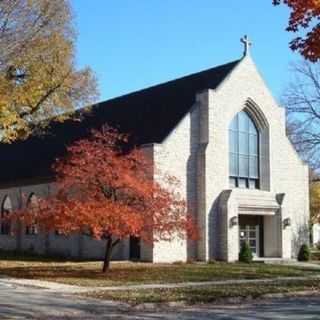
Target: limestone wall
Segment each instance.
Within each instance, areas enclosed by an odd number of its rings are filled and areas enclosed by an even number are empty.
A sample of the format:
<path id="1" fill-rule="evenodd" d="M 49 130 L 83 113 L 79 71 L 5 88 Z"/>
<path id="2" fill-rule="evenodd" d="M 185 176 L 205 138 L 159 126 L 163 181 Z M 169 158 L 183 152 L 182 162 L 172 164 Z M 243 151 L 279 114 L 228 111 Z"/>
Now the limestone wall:
<path id="1" fill-rule="evenodd" d="M 20 226 L 19 230 L 16 227 L 10 235 L 4 235 L 0 234 L 0 249 L 5 250 L 12 250 L 25 251 L 37 254 L 44 254 L 85 259 L 101 259 L 104 255 L 104 241 L 96 240 L 83 235 L 76 234 L 68 236 L 60 235 L 53 232 L 48 235 L 41 232 L 34 234 L 27 234 L 25 226 Z M 33 194 L 37 197 L 46 197 L 53 189 L 53 184 L 49 182 L 38 184 L 34 181 L 19 187 L 2 187 L 0 190 L 0 198 L 1 204 L 6 197 L 10 198 L 13 210 L 26 206 L 28 198 Z M 118 260 L 128 259 L 129 253 L 125 240 L 116 247 L 112 258 Z"/>
<path id="2" fill-rule="evenodd" d="M 224 235 L 216 231 L 228 232 L 228 229 L 221 228 L 218 215 L 217 200 L 221 192 L 229 188 L 229 178 L 228 131 L 229 125 L 236 113 L 244 109 L 249 101 L 255 106 L 251 111 L 253 116 L 257 115 L 258 120 L 269 128 L 265 132 L 267 139 L 262 140 L 261 147 L 266 157 L 261 162 L 262 173 L 261 177 L 263 190 L 278 193 L 285 193 L 285 199 L 282 210 L 282 219 L 290 217 L 292 221 L 292 226 L 283 230 L 282 238 L 284 255 L 296 255 L 297 249 L 302 243 L 307 241 L 308 235 L 306 228 L 309 218 L 308 177 L 308 167 L 302 163 L 285 135 L 285 110 L 279 107 L 271 95 L 250 57 L 246 57 L 235 69 L 227 79 L 215 90 L 208 90 L 207 100 L 208 110 L 208 143 L 205 153 L 205 167 L 206 213 L 207 225 L 212 227 L 207 229 L 207 242 L 208 246 L 199 252 L 201 259 L 206 260 L 211 257 L 218 258 L 225 256 L 220 240 Z M 250 195 L 251 190 L 245 191 Z"/>
<path id="3" fill-rule="evenodd" d="M 195 215 L 197 210 L 196 186 L 197 162 L 197 144 L 199 128 L 198 123 L 198 109 L 196 104 L 192 109 L 191 113 L 184 117 L 178 125 L 161 145 L 154 145 L 154 158 L 155 180 L 162 183 L 162 175 L 167 173 L 176 177 L 180 182 L 179 190 L 177 190 L 183 199 L 187 200 L 187 204 L 189 212 Z M 195 243 L 190 242 L 186 239 L 181 239 L 176 237 L 170 241 L 165 241 L 155 242 L 153 249 L 153 262 L 166 262 L 185 261 L 189 258 L 192 259 L 196 258 L 196 252 Z"/>

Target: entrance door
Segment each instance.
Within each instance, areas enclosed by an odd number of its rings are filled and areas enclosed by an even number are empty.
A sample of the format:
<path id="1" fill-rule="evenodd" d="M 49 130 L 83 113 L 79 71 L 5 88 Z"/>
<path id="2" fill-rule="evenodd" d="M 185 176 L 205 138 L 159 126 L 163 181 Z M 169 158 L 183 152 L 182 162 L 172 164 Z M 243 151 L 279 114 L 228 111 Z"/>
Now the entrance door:
<path id="1" fill-rule="evenodd" d="M 240 249 L 244 243 L 247 242 L 252 252 L 254 257 L 259 257 L 259 225 L 240 225 L 240 233 L 239 237 L 240 241 Z"/>
<path id="2" fill-rule="evenodd" d="M 130 239 L 130 260 L 139 260 L 140 258 L 141 253 L 140 252 L 140 238 L 131 236 Z"/>

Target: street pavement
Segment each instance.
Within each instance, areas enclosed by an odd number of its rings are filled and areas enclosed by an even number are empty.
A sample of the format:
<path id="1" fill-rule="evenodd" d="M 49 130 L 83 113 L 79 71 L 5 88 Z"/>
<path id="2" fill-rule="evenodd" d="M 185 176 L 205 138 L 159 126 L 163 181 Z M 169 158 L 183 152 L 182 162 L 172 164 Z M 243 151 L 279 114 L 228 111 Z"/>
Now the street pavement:
<path id="1" fill-rule="evenodd" d="M 24 287 L 13 284 L 8 284 L 0 283 L 0 320 L 13 319 L 50 319 L 54 320 L 97 319 L 97 320 L 106 319 L 130 320 L 135 319 L 155 320 L 170 319 L 184 319 L 189 320 L 198 319 L 202 320 L 215 319 L 224 320 L 228 319 L 233 320 L 251 320 L 258 319 L 269 320 L 279 319 L 291 320 L 320 319 L 320 296 L 308 296 L 292 298 L 283 298 L 258 301 L 252 303 L 224 306 L 210 305 L 183 307 L 164 307 L 153 310 L 147 309 L 131 308 L 124 304 L 85 298 L 69 295 L 55 293 L 49 290 L 29 287 Z"/>

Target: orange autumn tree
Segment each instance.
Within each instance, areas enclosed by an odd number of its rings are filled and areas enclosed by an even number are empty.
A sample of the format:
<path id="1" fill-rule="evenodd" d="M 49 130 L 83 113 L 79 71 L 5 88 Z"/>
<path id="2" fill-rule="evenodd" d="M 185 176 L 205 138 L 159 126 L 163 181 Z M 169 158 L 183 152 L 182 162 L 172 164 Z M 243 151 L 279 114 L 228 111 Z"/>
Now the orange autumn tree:
<path id="1" fill-rule="evenodd" d="M 177 192 L 178 182 L 174 176 L 162 174 L 161 184 L 153 180 L 152 170 L 155 170 L 139 148 L 129 150 L 128 137 L 109 127 L 105 127 L 100 131 L 93 131 L 90 138 L 80 140 L 68 148 L 67 156 L 57 161 L 54 167 L 56 175 L 56 191 L 54 195 L 38 201 L 37 208 L 19 213 L 19 218 L 23 220 L 26 225 L 36 222 L 39 227 L 47 232 L 56 230 L 67 235 L 77 232 L 88 234 L 97 239 L 106 239 L 103 273 L 107 271 L 109 267 L 113 249 L 121 240 L 133 236 L 138 237 L 147 243 L 151 244 L 155 241 L 164 240 L 168 241 L 177 236 L 181 238 L 187 237 L 196 238 L 196 227 L 187 211 L 185 202 Z"/>
<path id="2" fill-rule="evenodd" d="M 291 11 L 287 31 L 297 33 L 306 30 L 305 36 L 298 36 L 292 40 L 290 44 L 290 48 L 295 51 L 299 51 L 307 60 L 314 62 L 318 61 L 320 58 L 320 25 L 319 21 L 320 17 L 320 0 L 273 0 L 273 4 L 276 5 L 284 4 L 288 6 Z"/>

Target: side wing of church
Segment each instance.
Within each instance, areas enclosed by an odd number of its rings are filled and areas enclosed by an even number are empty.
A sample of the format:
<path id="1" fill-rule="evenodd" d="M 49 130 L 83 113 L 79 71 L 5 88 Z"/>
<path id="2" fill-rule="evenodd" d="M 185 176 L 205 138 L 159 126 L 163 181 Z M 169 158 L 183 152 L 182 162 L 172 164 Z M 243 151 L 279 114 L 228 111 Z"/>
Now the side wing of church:
<path id="1" fill-rule="evenodd" d="M 98 104 L 88 113 L 78 113 L 82 121 L 52 124 L 49 134 L 43 137 L 32 137 L 26 141 L 0 146 L 0 162 L 1 166 L 0 183 L 1 217 L 12 209 L 27 205 L 35 197 L 44 197 L 52 192 L 53 177 L 50 168 L 55 158 L 64 155 L 66 145 L 87 135 L 91 128 L 97 128 L 106 123 L 119 127 L 123 131 L 131 133 L 135 143 L 145 150 L 146 154 L 152 158 L 154 166 L 177 177 L 181 182 L 180 192 L 184 197 L 199 226 L 200 240 L 195 242 L 176 239 L 170 242 L 157 242 L 151 247 L 140 243 L 138 239 L 123 240 L 113 259 L 138 259 L 156 262 L 186 261 L 190 259 L 205 261 L 212 260 L 237 261 L 241 244 L 247 240 L 256 258 L 277 258 L 288 259 L 295 258 L 301 245 L 309 242 L 309 209 L 308 166 L 303 163 L 286 137 L 285 110 L 276 103 L 248 53 L 240 60 Z M 57 234 L 43 235 L 35 228 L 22 228 L 18 234 L 13 235 L 8 224 L 2 221 L 0 231 L 0 249 L 30 251 L 41 254 L 54 254 L 82 258 L 98 258 L 103 256 L 104 249 L 103 242 L 78 234 L 68 237 Z"/>

